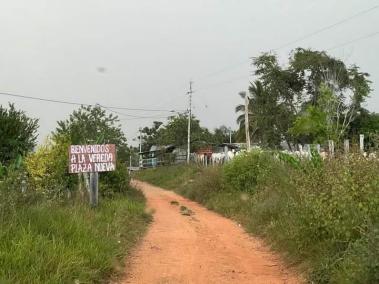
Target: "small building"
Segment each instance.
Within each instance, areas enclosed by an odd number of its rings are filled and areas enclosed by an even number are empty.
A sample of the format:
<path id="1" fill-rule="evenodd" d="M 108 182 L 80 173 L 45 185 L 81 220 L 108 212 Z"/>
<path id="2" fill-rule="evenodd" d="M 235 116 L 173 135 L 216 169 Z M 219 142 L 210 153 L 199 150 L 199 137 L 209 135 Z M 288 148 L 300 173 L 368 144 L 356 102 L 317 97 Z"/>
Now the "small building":
<path id="1" fill-rule="evenodd" d="M 139 154 L 139 162 L 140 160 L 139 168 L 153 168 L 158 166 L 174 164 L 185 162 L 187 153 L 182 147 L 178 147 L 174 145 L 152 145 L 149 151 L 141 152 Z"/>

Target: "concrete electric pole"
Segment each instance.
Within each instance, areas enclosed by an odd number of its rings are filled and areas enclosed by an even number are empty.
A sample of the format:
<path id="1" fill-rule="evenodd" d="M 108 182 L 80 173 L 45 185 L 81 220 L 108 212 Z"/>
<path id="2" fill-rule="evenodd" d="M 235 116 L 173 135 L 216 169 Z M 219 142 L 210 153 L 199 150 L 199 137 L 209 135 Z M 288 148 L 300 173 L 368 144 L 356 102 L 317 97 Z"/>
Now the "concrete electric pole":
<path id="1" fill-rule="evenodd" d="M 192 92 L 193 94 L 192 87 L 192 81 L 190 81 L 190 89 L 187 93 L 189 96 L 189 101 L 188 118 L 188 126 L 187 143 L 187 164 L 189 164 L 190 160 L 190 143 L 191 129 L 191 125 L 192 107 Z"/>
<path id="2" fill-rule="evenodd" d="M 142 168 L 142 153 L 141 155 L 142 149 L 142 139 L 141 132 L 141 128 L 139 128 L 139 167 Z"/>
<path id="3" fill-rule="evenodd" d="M 248 93 L 245 93 L 245 125 L 246 143 L 247 151 L 250 151 L 250 142 L 249 125 L 249 116 L 248 118 L 249 110 L 249 102 Z"/>

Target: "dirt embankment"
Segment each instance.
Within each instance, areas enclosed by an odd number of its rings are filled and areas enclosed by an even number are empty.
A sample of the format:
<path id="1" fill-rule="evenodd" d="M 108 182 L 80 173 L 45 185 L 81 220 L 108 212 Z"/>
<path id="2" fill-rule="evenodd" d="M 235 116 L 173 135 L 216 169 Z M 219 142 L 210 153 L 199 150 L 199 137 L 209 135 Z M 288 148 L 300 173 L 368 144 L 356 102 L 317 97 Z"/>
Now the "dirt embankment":
<path id="1" fill-rule="evenodd" d="M 127 266 L 127 273 L 122 283 L 212 283 L 301 283 L 300 278 L 285 268 L 277 255 L 269 251 L 260 240 L 250 236 L 236 223 L 204 208 L 198 204 L 188 200 L 174 193 L 139 181 L 135 181 L 135 186 L 142 190 L 148 199 L 148 207 L 154 210 L 154 221 L 144 239 L 132 256 Z"/>

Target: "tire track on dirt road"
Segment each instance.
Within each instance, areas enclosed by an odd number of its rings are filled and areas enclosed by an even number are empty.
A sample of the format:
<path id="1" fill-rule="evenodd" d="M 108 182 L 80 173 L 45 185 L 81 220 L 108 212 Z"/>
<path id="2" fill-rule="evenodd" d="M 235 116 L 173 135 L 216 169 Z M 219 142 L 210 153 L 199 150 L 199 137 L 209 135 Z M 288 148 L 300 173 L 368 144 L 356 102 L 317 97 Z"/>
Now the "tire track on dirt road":
<path id="1" fill-rule="evenodd" d="M 145 237 L 129 259 L 126 275 L 122 283 L 154 284 L 159 283 L 253 283 L 261 284 L 282 283 L 301 283 L 300 277 L 285 268 L 279 257 L 268 249 L 261 240 L 250 236 L 234 222 L 215 213 L 194 202 L 188 200 L 170 191 L 165 190 L 140 181 L 133 181 L 135 187 L 143 191 L 147 199 L 147 204 L 154 212 L 154 220 Z M 189 214 L 182 214 L 186 209 Z"/>

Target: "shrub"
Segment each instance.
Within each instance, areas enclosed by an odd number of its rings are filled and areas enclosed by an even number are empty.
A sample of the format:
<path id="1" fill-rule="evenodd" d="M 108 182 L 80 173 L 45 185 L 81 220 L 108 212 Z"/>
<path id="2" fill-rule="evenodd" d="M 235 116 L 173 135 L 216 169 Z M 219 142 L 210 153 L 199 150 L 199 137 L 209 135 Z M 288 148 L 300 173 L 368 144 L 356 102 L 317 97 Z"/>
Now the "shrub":
<path id="1" fill-rule="evenodd" d="M 42 193 L 50 198 L 62 197 L 67 191 L 73 191 L 76 189 L 77 181 L 77 176 L 68 174 L 68 154 L 69 140 L 61 138 L 54 141 L 48 140 L 33 153 L 27 156 L 25 160 L 25 167 L 28 173 L 29 178 L 28 183 L 32 187 L 38 192 Z"/>
<path id="2" fill-rule="evenodd" d="M 34 119 L 27 116 L 25 112 L 21 110 L 16 110 L 14 104 L 9 104 L 8 109 L 0 105 L 0 154 L 0 163 L 7 166 L 13 162 L 20 155 L 24 155 L 33 150 L 37 139 L 38 119 Z"/>
<path id="3" fill-rule="evenodd" d="M 210 199 L 210 196 L 220 191 L 224 188 L 222 180 L 222 174 L 219 167 L 210 167 L 205 170 L 201 170 L 201 172 L 194 173 L 192 178 L 186 182 L 179 185 L 176 189 L 180 191 L 184 195 L 188 197 L 193 200 L 203 203 Z"/>
<path id="4" fill-rule="evenodd" d="M 276 170 L 279 165 L 274 159 L 275 159 L 270 153 L 257 151 L 251 151 L 253 152 L 243 154 L 238 156 L 229 163 L 226 164 L 223 169 L 223 176 L 227 184 L 231 186 L 235 189 L 240 191 L 251 192 L 255 192 L 257 185 L 264 186 L 267 181 L 267 177 L 271 177 L 272 172 Z"/>
<path id="5" fill-rule="evenodd" d="M 116 170 L 114 171 L 102 173 L 99 176 L 99 191 L 101 195 L 106 196 L 112 196 L 118 193 L 122 193 L 128 190 L 129 186 L 130 179 L 127 168 L 125 164 L 117 161 Z"/>

